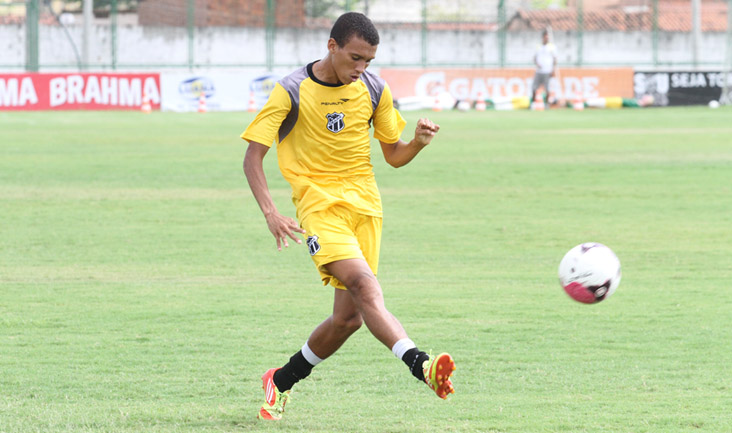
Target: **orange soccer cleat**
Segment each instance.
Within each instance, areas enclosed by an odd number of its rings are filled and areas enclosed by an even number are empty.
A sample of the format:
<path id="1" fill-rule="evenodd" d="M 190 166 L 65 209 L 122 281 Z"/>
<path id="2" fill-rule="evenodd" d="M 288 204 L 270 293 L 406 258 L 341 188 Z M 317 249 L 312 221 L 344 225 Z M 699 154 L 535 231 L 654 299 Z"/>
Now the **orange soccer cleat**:
<path id="1" fill-rule="evenodd" d="M 268 369 L 262 377 L 263 385 L 262 387 L 265 392 L 265 401 L 259 411 L 258 416 L 259 419 L 270 420 L 280 420 L 284 411 L 285 405 L 289 397 L 291 391 L 289 390 L 282 392 L 279 391 L 273 381 L 273 375 L 279 368 Z"/>
<path id="2" fill-rule="evenodd" d="M 453 358 L 447 353 L 441 353 L 432 359 L 424 362 L 423 367 L 425 381 L 430 388 L 435 391 L 439 398 L 446 399 L 448 395 L 455 392 L 450 378 L 456 368 Z"/>

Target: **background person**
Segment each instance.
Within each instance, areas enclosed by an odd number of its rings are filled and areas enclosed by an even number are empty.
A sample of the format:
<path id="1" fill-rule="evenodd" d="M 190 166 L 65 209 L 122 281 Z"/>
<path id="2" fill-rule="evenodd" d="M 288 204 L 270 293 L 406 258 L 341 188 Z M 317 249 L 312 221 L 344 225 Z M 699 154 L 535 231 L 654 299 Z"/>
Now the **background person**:
<path id="1" fill-rule="evenodd" d="M 537 47 L 534 57 L 534 61 L 536 68 L 532 86 L 531 104 L 535 101 L 537 96 L 537 92 L 542 89 L 548 93 L 550 78 L 555 75 L 557 62 L 556 51 L 556 47 L 550 40 L 548 30 L 542 31 L 542 44 Z"/>

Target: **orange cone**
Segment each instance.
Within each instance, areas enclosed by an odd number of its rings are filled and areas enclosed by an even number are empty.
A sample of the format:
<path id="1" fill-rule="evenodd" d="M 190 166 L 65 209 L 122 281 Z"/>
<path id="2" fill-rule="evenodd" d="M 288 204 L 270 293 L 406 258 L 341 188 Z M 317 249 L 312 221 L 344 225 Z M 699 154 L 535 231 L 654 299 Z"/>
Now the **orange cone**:
<path id="1" fill-rule="evenodd" d="M 147 114 L 151 113 L 152 109 L 150 101 L 148 96 L 146 92 L 143 92 L 142 100 L 141 109 L 142 112 Z"/>
<path id="2" fill-rule="evenodd" d="M 199 113 L 203 113 L 207 112 L 206 100 L 206 96 L 202 91 L 199 97 L 198 111 Z"/>
<path id="3" fill-rule="evenodd" d="M 478 93 L 478 94 L 475 106 L 476 111 L 485 111 L 486 109 L 486 102 L 483 96 L 482 92 Z"/>
<path id="4" fill-rule="evenodd" d="M 255 95 L 253 91 L 250 91 L 250 94 L 248 108 L 248 112 L 252 112 L 252 113 L 257 111 L 257 106 L 255 98 Z"/>
<path id="5" fill-rule="evenodd" d="M 532 105 L 532 110 L 537 111 L 544 111 L 545 107 L 545 106 L 542 93 L 537 93 L 535 97 L 534 103 Z"/>
<path id="6" fill-rule="evenodd" d="M 432 110 L 437 112 L 442 111 L 442 107 L 441 107 L 439 95 L 436 95 L 434 99 L 433 106 Z"/>
<path id="7" fill-rule="evenodd" d="M 572 103 L 572 108 L 577 111 L 581 111 L 584 110 L 584 102 L 580 96 L 579 95 L 574 98 L 574 99 Z"/>

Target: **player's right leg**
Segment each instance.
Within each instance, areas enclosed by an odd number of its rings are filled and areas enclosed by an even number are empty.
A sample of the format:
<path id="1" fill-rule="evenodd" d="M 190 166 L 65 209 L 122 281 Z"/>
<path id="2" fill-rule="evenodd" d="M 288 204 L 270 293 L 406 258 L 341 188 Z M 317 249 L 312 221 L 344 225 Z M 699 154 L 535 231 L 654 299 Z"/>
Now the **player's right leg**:
<path id="1" fill-rule="evenodd" d="M 281 420 L 285 407 L 290 394 L 290 390 L 284 391 L 280 391 L 275 384 L 273 379 L 274 373 L 281 369 L 271 368 L 262 377 L 263 384 L 262 387 L 265 393 L 265 400 L 258 413 L 258 418 L 266 420 Z"/>
<path id="2" fill-rule="evenodd" d="M 325 359 L 337 351 L 348 338 L 362 326 L 363 320 L 350 295 L 347 291 L 339 289 L 334 289 L 334 299 L 332 315 L 320 324 L 311 334 L 307 343 L 314 353 L 317 353 L 320 358 Z"/>
<path id="3" fill-rule="evenodd" d="M 267 370 L 262 379 L 265 392 L 265 400 L 258 414 L 259 419 L 272 420 L 280 420 L 284 412 L 284 408 L 292 388 L 295 384 L 309 375 L 313 367 L 337 351 L 350 336 L 359 329 L 362 323 L 362 319 L 349 294 L 345 290 L 335 289 L 334 295 L 333 314 L 320 324 L 311 334 L 308 340 L 301 350 L 290 358 L 290 361 L 281 368 Z"/>

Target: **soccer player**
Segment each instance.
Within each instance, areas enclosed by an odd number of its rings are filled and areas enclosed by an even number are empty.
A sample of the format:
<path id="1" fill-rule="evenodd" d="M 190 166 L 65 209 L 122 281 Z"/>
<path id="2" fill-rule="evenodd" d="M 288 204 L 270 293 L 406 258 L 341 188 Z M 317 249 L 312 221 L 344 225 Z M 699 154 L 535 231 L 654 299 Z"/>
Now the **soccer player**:
<path id="1" fill-rule="evenodd" d="M 555 73 L 555 69 L 557 64 L 556 49 L 555 45 L 550 40 L 548 30 L 544 30 L 542 34 L 542 44 L 538 46 L 534 56 L 534 61 L 536 68 L 532 86 L 532 94 L 530 104 L 536 100 L 537 92 L 541 87 L 548 92 L 550 79 Z"/>
<path id="2" fill-rule="evenodd" d="M 408 143 L 399 139 L 406 122 L 394 107 L 390 89 L 382 79 L 366 70 L 376 53 L 380 37 L 372 22 L 364 14 L 349 12 L 339 17 L 332 27 L 325 57 L 295 71 L 278 82 L 265 105 L 240 137 L 249 142 L 243 164 L 248 183 L 280 250 L 292 241 L 303 243 L 297 234 L 305 234 L 307 247 L 323 282 L 335 287 L 332 315 L 315 328 L 303 346 L 280 368 L 269 369 L 262 377 L 265 400 L 257 416 L 262 419 L 280 420 L 293 384 L 309 376 L 313 367 L 333 354 L 364 322 L 371 333 L 407 365 L 414 376 L 423 381 L 442 399 L 454 391 L 450 378 L 455 366 L 450 354 L 442 353 L 432 358 L 415 346 L 398 320 L 385 307 L 382 289 L 376 277 L 378 265 L 382 220 L 381 200 L 370 161 L 369 128 L 373 125 L 375 138 L 379 140 L 386 161 L 395 168 L 408 164 L 433 138 L 440 127 L 427 119 L 417 121 L 414 138 Z M 263 169 L 263 159 L 275 139 L 280 170 L 292 188 L 292 198 L 300 225 L 293 219 L 279 213 L 270 195 Z"/>

